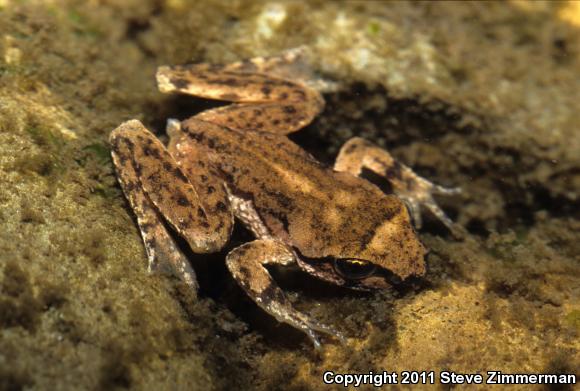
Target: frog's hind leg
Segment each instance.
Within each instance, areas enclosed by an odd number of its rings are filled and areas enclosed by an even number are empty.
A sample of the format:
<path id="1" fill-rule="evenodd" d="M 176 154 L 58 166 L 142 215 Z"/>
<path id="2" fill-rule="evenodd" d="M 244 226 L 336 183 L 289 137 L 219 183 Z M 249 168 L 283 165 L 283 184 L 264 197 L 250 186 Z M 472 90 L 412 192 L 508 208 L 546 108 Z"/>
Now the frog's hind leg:
<path id="1" fill-rule="evenodd" d="M 287 265 L 295 262 L 294 254 L 281 242 L 269 239 L 260 239 L 238 247 L 228 254 L 226 261 L 228 268 L 237 282 L 258 305 L 281 322 L 284 322 L 306 333 L 312 341 L 317 349 L 321 346 L 316 332 L 329 334 L 344 341 L 343 335 L 329 327 L 315 321 L 295 310 L 283 292 L 274 282 L 264 265 L 271 264 Z"/>
<path id="2" fill-rule="evenodd" d="M 244 69 L 240 70 L 234 66 L 212 66 L 204 64 L 195 64 L 186 66 L 160 67 L 157 72 L 157 80 L 159 88 L 162 92 L 178 92 L 206 98 L 235 102 L 235 104 L 206 111 L 197 115 L 197 118 L 234 129 L 241 130 L 252 129 L 281 134 L 287 134 L 300 129 L 310 123 L 313 119 L 324 107 L 324 100 L 318 91 L 298 81 L 285 79 L 277 76 Z"/>
<path id="3" fill-rule="evenodd" d="M 278 55 L 263 57 L 257 57 L 229 64 L 225 67 L 227 70 L 251 73 L 261 73 L 289 80 L 294 80 L 306 85 L 322 93 L 337 92 L 339 87 L 338 83 L 323 78 L 315 72 L 311 62 L 311 53 L 307 46 L 303 45 L 285 51 Z"/>
<path id="4" fill-rule="evenodd" d="M 417 227 L 421 228 L 421 214 L 420 207 L 424 206 L 429 210 L 456 235 L 461 235 L 461 228 L 454 224 L 436 203 L 432 194 L 452 195 L 460 192 L 460 188 L 447 188 L 434 184 L 419 176 L 408 167 L 398 162 L 385 150 L 361 138 L 356 137 L 349 140 L 341 149 L 334 165 L 335 170 L 348 172 L 359 177 L 364 167 L 388 180 L 396 194 L 405 201 L 408 207 Z"/>
<path id="5" fill-rule="evenodd" d="M 228 200 L 224 200 L 224 208 L 216 212 L 218 216 L 204 212 L 207 207 L 200 200 L 196 191 L 163 145 L 138 121 L 134 120 L 122 124 L 111 133 L 112 156 L 121 187 L 137 217 L 138 223 L 144 242 L 149 261 L 149 269 L 154 270 L 163 265 L 168 265 L 189 285 L 197 287 L 197 283 L 193 269 L 170 235 L 163 223 L 164 218 L 175 230 L 187 240 L 193 251 L 200 253 L 215 251 L 221 248 L 229 236 L 233 222 L 232 212 L 227 208 Z"/>

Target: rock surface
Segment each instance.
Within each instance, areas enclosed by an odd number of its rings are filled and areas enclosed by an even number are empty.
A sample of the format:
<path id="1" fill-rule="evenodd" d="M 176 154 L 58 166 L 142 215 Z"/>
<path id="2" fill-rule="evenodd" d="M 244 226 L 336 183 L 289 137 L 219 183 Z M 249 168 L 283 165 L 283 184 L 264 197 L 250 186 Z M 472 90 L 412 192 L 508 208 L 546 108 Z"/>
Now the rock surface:
<path id="1" fill-rule="evenodd" d="M 580 136 L 580 8 L 576 2 L 440 3 L 179 1 L 27 2 L 0 0 L 0 331 L 0 389 L 224 389 L 233 386 L 243 389 L 313 389 L 321 386 L 323 370 L 346 372 L 428 370 L 578 373 L 580 366 Z M 359 134 L 389 148 L 398 158 L 438 184 L 463 186 L 463 196 L 440 201 L 446 210 L 470 232 L 464 240 L 455 240 L 436 221 L 428 220 L 420 235 L 430 249 L 428 275 L 417 290 L 365 295 L 330 287 L 293 271 L 275 273 L 298 308 L 344 331 L 350 337 L 346 346 L 329 343 L 319 356 L 301 333 L 275 322 L 248 300 L 228 275 L 223 264 L 224 253 L 192 259 L 202 286 L 199 301 L 171 276 L 147 274 L 145 254 L 132 215 L 116 182 L 106 140 L 109 132 L 125 119 L 138 118 L 161 135 L 167 117 L 186 118 L 208 104 L 191 98 L 165 96 L 156 91 L 153 75 L 157 66 L 197 61 L 228 62 L 259 55 L 270 55 L 305 44 L 311 49 L 314 70 L 339 83 L 340 91 L 327 95 L 327 108 L 320 119 L 292 138 L 322 160 L 330 163 L 343 141 Z M 248 238 L 240 229 L 229 248 Z"/>

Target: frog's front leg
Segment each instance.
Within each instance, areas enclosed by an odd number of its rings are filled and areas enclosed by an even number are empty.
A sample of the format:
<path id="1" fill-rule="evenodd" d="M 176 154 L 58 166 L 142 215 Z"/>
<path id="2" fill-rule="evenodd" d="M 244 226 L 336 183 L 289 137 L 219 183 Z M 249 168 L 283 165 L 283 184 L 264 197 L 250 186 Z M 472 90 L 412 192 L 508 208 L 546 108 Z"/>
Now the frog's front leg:
<path id="1" fill-rule="evenodd" d="M 259 239 L 236 248 L 229 253 L 226 260 L 227 265 L 234 278 L 252 299 L 262 308 L 277 319 L 305 332 L 313 342 L 316 348 L 320 348 L 320 342 L 315 332 L 327 333 L 344 341 L 344 338 L 338 331 L 310 319 L 305 315 L 293 309 L 290 302 L 282 291 L 273 280 L 264 265 L 271 264 L 287 265 L 295 262 L 294 254 L 281 242 L 271 239 Z"/>
<path id="2" fill-rule="evenodd" d="M 201 198 L 199 194 L 207 184 L 196 183 L 197 177 L 207 173 L 201 172 L 190 180 L 186 177 L 178 164 L 158 139 L 136 120 L 123 123 L 110 134 L 113 160 L 121 186 L 136 215 L 149 260 L 149 269 L 154 270 L 160 265 L 168 265 L 187 283 L 195 288 L 197 284 L 193 270 L 165 227 L 162 220 L 167 221 L 188 243 L 194 252 L 201 253 L 218 251 L 229 238 L 233 222 L 233 215 L 225 191 L 221 191 L 222 199 L 213 198 L 209 201 Z"/>
<path id="3" fill-rule="evenodd" d="M 398 162 L 385 150 L 361 138 L 356 137 L 351 139 L 343 145 L 336 160 L 334 167 L 336 171 L 344 171 L 359 176 L 364 167 L 387 179 L 392 186 L 395 193 L 406 202 L 417 227 L 420 228 L 422 220 L 420 210 L 421 205 L 426 207 L 456 235 L 460 235 L 460 230 L 438 206 L 433 198 L 433 194 L 439 194 L 448 195 L 460 193 L 460 188 L 447 188 L 434 184 L 419 176 L 408 167 Z"/>

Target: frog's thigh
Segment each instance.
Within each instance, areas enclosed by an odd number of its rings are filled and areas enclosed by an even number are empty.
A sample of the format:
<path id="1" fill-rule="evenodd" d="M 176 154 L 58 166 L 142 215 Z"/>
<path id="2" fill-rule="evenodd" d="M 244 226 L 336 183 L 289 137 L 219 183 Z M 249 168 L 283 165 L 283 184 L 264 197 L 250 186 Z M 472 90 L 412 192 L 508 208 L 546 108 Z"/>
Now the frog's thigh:
<path id="1" fill-rule="evenodd" d="M 308 102 L 286 102 L 282 103 L 272 103 L 234 104 L 210 110 L 205 111 L 197 115 L 196 118 L 237 130 L 255 130 L 285 135 L 296 131 L 308 125 L 316 115 L 320 112 L 320 108 Z"/>
<path id="2" fill-rule="evenodd" d="M 158 88 L 163 92 L 179 92 L 212 99 L 224 100 L 239 103 L 230 106 L 209 110 L 198 115 L 198 118 L 234 129 L 242 130 L 249 129 L 262 130 L 274 133 L 286 134 L 297 130 L 307 125 L 324 108 L 324 101 L 319 92 L 305 85 L 265 74 L 231 71 L 221 67 L 204 70 L 204 65 L 189 65 L 191 66 L 160 67 L 157 73 Z"/>
<path id="3" fill-rule="evenodd" d="M 253 300 L 262 308 L 277 319 L 305 332 L 311 339 L 317 348 L 321 345 L 315 332 L 324 332 L 342 338 L 339 333 L 309 318 L 305 315 L 293 309 L 290 302 L 273 280 L 264 265 L 269 264 L 280 264 L 285 265 L 295 262 L 293 253 L 281 242 L 269 239 L 264 239 L 251 242 L 238 247 L 229 253 L 226 260 L 227 265 L 234 278 Z"/>
<path id="4" fill-rule="evenodd" d="M 458 229 L 434 201 L 432 195 L 436 193 L 447 195 L 459 193 L 459 188 L 447 188 L 434 184 L 419 176 L 408 167 L 398 162 L 385 150 L 361 138 L 356 137 L 349 140 L 341 149 L 334 165 L 334 170 L 348 172 L 359 177 L 364 167 L 387 179 L 392 186 L 395 193 L 406 202 L 417 226 L 421 226 L 420 206 L 422 205 L 426 207 L 451 230 L 459 234 Z"/>
<path id="5" fill-rule="evenodd" d="M 219 208 L 210 208 L 205 202 L 160 141 L 143 126 L 139 121 L 133 120 L 121 125 L 111 133 L 110 140 L 112 145 L 113 153 L 117 155 L 117 161 L 116 165 L 118 172 L 122 173 L 126 170 L 130 171 L 135 186 L 144 193 L 159 214 L 182 236 L 186 239 L 193 251 L 198 253 L 213 252 L 219 250 L 229 238 L 233 221 L 233 214 L 225 194 Z"/>
<path id="6" fill-rule="evenodd" d="M 195 273 L 190 264 L 168 232 L 153 204 L 147 197 L 141 186 L 130 156 L 119 140 L 111 153 L 121 187 L 135 214 L 149 261 L 148 270 L 152 272 L 164 265 L 168 266 L 187 284 L 193 287 L 196 293 L 198 286 Z"/>

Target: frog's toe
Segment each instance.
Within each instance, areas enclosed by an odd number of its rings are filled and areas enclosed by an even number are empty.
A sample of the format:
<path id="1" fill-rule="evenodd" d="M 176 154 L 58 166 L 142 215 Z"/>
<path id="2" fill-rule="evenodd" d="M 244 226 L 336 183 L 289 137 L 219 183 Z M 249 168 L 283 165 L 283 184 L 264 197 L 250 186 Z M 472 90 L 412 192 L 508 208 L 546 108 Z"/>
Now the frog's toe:
<path id="1" fill-rule="evenodd" d="M 462 191 L 461 187 L 445 187 L 438 185 L 433 184 L 433 187 L 432 192 L 437 194 L 446 195 L 454 195 L 462 193 Z"/>
<path id="2" fill-rule="evenodd" d="M 339 340 L 342 344 L 346 344 L 346 337 L 340 332 L 332 327 L 317 322 L 310 321 L 308 324 L 308 329 L 307 333 L 318 350 L 317 341 L 319 345 L 319 341 L 316 336 L 315 332 L 326 334 L 331 336 Z"/>
<path id="3" fill-rule="evenodd" d="M 322 346 L 320 341 L 315 331 L 311 329 L 307 329 L 306 332 L 306 333 L 313 344 L 315 349 L 318 351 L 320 351 Z"/>
<path id="4" fill-rule="evenodd" d="M 413 198 L 405 197 L 401 197 L 404 202 L 416 228 L 419 229 L 422 227 L 422 220 L 420 204 L 417 199 Z"/>
<path id="5" fill-rule="evenodd" d="M 434 194 L 449 196 L 456 195 L 461 193 L 461 188 L 457 187 L 446 187 L 435 184 L 409 171 L 409 178 L 406 180 L 413 185 L 400 190 L 398 194 L 402 198 L 406 205 L 417 229 L 421 228 L 422 224 L 421 213 L 421 208 L 426 208 L 451 231 L 455 233 L 457 229 L 456 225 L 437 204 L 433 197 Z"/>
<path id="6" fill-rule="evenodd" d="M 442 222 L 445 226 L 451 230 L 453 230 L 454 223 L 439 206 L 430 196 L 429 199 L 425 200 L 423 204 L 434 216 Z"/>
<path id="7" fill-rule="evenodd" d="M 178 136 L 181 132 L 181 124 L 179 120 L 171 118 L 169 118 L 168 120 L 167 118 L 166 129 L 166 134 L 170 136 L 170 137 L 174 137 Z"/>
<path id="8" fill-rule="evenodd" d="M 465 229 L 461 226 L 451 220 L 443 210 L 439 207 L 432 197 L 430 197 L 422 203 L 439 221 L 440 221 L 449 229 L 453 236 L 457 238 L 461 238 L 465 236 Z M 456 194 L 460 192 L 460 188 L 456 188 L 452 189 L 445 189 L 448 190 L 452 190 L 452 193 L 444 193 L 447 194 Z"/>
<path id="9" fill-rule="evenodd" d="M 421 191 L 410 194 L 400 194 L 401 199 L 404 201 L 411 216 L 414 224 L 417 229 L 422 228 L 422 207 L 428 210 L 452 232 L 454 236 L 461 237 L 461 230 L 459 226 L 450 219 L 447 215 L 440 207 L 433 198 L 433 194 L 448 195 L 455 195 L 461 193 L 461 189 L 457 187 L 455 188 L 448 188 L 430 183 L 424 180 L 423 184 L 428 184 Z"/>

